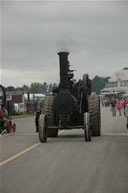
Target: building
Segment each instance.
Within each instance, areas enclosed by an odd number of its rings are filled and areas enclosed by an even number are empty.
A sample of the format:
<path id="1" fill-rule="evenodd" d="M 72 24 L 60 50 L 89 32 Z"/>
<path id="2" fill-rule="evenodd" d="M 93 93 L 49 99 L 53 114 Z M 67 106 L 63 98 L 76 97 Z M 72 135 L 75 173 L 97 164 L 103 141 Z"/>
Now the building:
<path id="1" fill-rule="evenodd" d="M 128 67 L 126 67 L 121 70 L 113 74 L 111 78 L 110 78 L 108 83 L 106 84 L 104 89 L 101 90 L 101 95 L 121 95 L 128 94 Z"/>
<path id="2" fill-rule="evenodd" d="M 40 102 L 45 99 L 45 95 L 43 94 L 39 94 L 41 93 L 37 94 L 37 93 L 33 94 L 29 94 L 29 97 L 28 94 L 29 93 L 25 94 L 24 93 L 24 98 L 25 102 L 28 101 L 28 97 L 30 102 L 31 100 L 32 102 L 36 101 Z"/>
<path id="3" fill-rule="evenodd" d="M 6 92 L 6 101 L 7 99 L 6 107 L 8 110 L 9 114 L 21 113 L 21 111 L 23 112 L 27 111 L 29 113 L 33 113 L 34 109 L 34 106 L 35 102 L 40 103 L 45 99 L 45 95 L 43 94 L 31 94 L 29 93 L 25 94 L 22 92 L 23 93 L 15 92 Z"/>
<path id="4" fill-rule="evenodd" d="M 27 110 L 26 109 L 24 102 L 24 94 L 21 92 L 6 92 L 6 106 L 5 106 L 8 111 L 9 115 L 13 115 L 23 113 Z"/>
<path id="5" fill-rule="evenodd" d="M 10 102 L 9 103 L 13 104 L 14 103 L 24 103 L 24 94 L 20 92 L 19 93 L 15 92 L 6 92 L 6 100 Z"/>

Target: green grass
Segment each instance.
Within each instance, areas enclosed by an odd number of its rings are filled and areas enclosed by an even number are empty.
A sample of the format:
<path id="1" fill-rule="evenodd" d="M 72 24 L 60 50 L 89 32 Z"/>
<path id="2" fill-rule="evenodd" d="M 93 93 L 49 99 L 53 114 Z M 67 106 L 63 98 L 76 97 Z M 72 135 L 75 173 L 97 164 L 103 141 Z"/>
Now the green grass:
<path id="1" fill-rule="evenodd" d="M 10 118 L 15 119 L 25 118 L 34 116 L 34 114 L 21 114 L 23 115 L 18 115 L 10 116 Z"/>

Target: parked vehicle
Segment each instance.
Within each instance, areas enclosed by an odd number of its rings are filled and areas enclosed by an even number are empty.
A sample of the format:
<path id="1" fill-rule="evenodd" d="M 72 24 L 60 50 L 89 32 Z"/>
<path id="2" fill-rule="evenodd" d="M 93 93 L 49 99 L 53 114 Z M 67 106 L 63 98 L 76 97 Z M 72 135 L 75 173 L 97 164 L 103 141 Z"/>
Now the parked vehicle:
<path id="1" fill-rule="evenodd" d="M 22 114 L 26 112 L 26 105 L 23 103 L 14 103 L 14 109 L 13 109 L 15 114 Z"/>

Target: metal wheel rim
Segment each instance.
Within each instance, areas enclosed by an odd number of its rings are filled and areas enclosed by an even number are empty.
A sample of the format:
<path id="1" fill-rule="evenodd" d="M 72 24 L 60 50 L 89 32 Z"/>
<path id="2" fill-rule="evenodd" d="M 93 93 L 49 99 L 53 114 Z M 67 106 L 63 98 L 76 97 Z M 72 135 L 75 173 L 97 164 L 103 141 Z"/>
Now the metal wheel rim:
<path id="1" fill-rule="evenodd" d="M 85 141 L 91 141 L 91 129 L 90 124 L 89 113 L 84 113 L 84 133 Z"/>

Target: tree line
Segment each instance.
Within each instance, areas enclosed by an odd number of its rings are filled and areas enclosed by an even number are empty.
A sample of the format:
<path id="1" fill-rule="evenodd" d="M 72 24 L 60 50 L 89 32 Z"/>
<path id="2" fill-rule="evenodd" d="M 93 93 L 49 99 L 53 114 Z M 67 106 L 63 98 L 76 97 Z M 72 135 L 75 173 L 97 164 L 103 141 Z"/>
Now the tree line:
<path id="1" fill-rule="evenodd" d="M 42 93 L 44 94 L 49 93 L 51 92 L 53 88 L 57 87 L 57 84 L 55 83 L 49 83 L 49 84 L 46 82 L 42 83 L 34 82 L 33 84 L 32 82 L 30 86 L 24 85 L 21 87 L 17 87 L 15 88 L 14 86 L 10 86 L 6 87 L 6 91 L 9 92 L 7 91 L 12 92 L 24 92 L 24 93 L 28 92 L 33 94 L 36 93 Z"/>
<path id="2" fill-rule="evenodd" d="M 46 82 L 42 83 L 34 82 L 33 84 L 32 82 L 30 86 L 24 85 L 21 87 L 17 87 L 15 88 L 14 86 L 10 86 L 6 87 L 6 91 L 17 92 L 22 92 L 37 93 L 42 93 L 44 94 L 52 92 L 52 89 L 57 87 L 57 84 L 55 83 L 49 83 L 49 84 Z M 96 94 L 100 94 L 100 90 L 104 88 L 106 83 L 107 83 L 110 77 L 105 77 L 95 76 L 92 80 L 92 92 L 96 92 Z"/>

